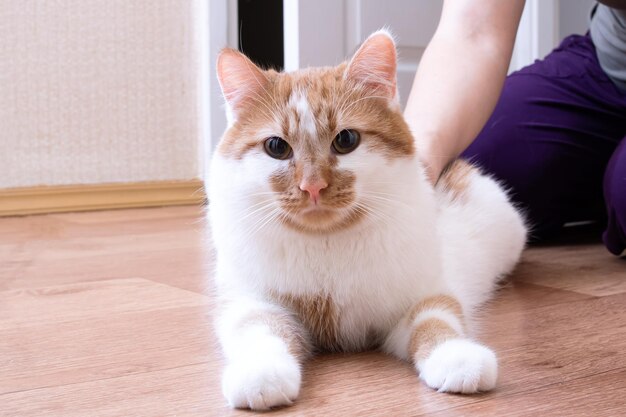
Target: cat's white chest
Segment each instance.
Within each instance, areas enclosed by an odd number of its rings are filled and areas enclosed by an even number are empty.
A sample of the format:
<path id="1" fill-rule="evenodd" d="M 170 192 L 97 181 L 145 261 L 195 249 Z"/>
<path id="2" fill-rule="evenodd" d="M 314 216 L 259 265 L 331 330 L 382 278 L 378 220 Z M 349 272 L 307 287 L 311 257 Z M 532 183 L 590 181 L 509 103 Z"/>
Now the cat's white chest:
<path id="1" fill-rule="evenodd" d="M 333 235 L 326 237 L 308 237 L 294 236 L 290 239 L 274 240 L 271 245 L 264 245 L 264 260 L 276 259 L 281 261 L 266 263 L 262 279 L 267 293 L 276 296 L 278 300 L 296 312 L 311 332 L 316 333 L 322 345 L 334 338 L 338 346 L 330 345 L 326 348 L 359 349 L 372 344 L 385 335 L 390 329 L 412 305 L 435 290 L 438 272 L 438 257 L 435 249 L 428 251 L 428 256 L 415 249 L 420 247 L 418 235 L 407 233 L 395 233 L 379 230 L 349 235 Z M 328 327 L 316 328 L 315 323 L 329 323 Z M 333 335 L 323 334 L 332 327 Z"/>

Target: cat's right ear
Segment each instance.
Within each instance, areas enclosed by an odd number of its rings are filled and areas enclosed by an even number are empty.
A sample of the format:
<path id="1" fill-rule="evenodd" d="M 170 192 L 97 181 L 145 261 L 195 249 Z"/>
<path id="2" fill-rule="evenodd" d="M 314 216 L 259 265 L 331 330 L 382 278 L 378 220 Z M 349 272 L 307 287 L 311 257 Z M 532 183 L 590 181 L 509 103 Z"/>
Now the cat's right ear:
<path id="1" fill-rule="evenodd" d="M 371 34 L 363 43 L 357 51 L 349 63 L 344 76 L 363 86 L 373 95 L 383 96 L 398 102 L 396 73 L 397 67 L 397 56 L 395 42 L 392 36 L 388 31 L 383 29 Z"/>
<path id="2" fill-rule="evenodd" d="M 260 94 L 264 90 L 268 80 L 264 72 L 242 53 L 234 49 L 226 48 L 219 53 L 217 60 L 217 75 L 221 89 L 227 105 L 228 109 L 227 115 L 230 123 L 238 118 L 236 117 L 242 109 L 257 99 Z"/>

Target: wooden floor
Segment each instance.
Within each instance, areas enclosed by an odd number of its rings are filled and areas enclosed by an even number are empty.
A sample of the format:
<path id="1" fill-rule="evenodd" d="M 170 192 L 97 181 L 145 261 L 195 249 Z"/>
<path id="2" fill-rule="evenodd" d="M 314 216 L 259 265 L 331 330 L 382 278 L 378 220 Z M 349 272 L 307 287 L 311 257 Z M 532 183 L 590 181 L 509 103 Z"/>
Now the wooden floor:
<path id="1" fill-rule="evenodd" d="M 232 416 L 252 413 L 226 409 L 220 390 L 221 356 L 211 329 L 211 281 L 206 279 L 212 263 L 199 208 L 182 207 L 23 217 L 0 219 L 0 416 Z M 511 280 L 486 309 L 480 339 L 495 349 L 500 359 L 500 378 L 495 392 L 473 396 L 444 395 L 430 390 L 419 382 L 412 366 L 377 353 L 322 356 L 305 368 L 301 397 L 295 406 L 273 412 L 278 415 L 327 416 L 376 415 L 397 416 L 615 416 L 626 415 L 626 261 L 610 256 L 594 237 L 570 237 L 568 245 L 557 243 L 527 250 L 522 263 Z"/>

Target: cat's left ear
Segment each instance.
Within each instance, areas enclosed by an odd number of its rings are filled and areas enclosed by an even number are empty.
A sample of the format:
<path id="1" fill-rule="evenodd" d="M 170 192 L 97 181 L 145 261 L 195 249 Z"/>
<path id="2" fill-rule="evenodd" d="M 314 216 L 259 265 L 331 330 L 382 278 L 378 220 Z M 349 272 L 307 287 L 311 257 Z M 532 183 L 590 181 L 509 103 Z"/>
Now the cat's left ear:
<path id="1" fill-rule="evenodd" d="M 390 33 L 385 30 L 379 30 L 368 37 L 355 54 L 349 63 L 345 71 L 345 77 L 365 86 L 373 94 L 381 95 L 391 100 L 397 100 L 397 84 L 396 79 L 397 59 L 395 43 Z"/>
<path id="2" fill-rule="evenodd" d="M 230 124 L 237 116 L 241 111 L 250 106 L 254 106 L 258 100 L 259 95 L 264 91 L 268 82 L 266 74 L 241 52 L 228 48 L 224 48 L 217 57 L 217 75 L 227 106 L 227 115 Z"/>

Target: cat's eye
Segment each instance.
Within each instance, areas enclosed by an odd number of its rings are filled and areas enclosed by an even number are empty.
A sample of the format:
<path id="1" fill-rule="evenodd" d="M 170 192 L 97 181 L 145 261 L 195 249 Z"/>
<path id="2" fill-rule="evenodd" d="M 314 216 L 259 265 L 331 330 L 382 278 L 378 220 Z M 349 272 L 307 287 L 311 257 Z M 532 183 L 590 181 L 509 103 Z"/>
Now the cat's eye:
<path id="1" fill-rule="evenodd" d="M 335 137 L 332 143 L 332 146 L 335 151 L 340 154 L 346 154 L 351 152 L 355 150 L 358 146 L 360 142 L 360 136 L 358 132 L 352 129 L 344 129 Z"/>
<path id="2" fill-rule="evenodd" d="M 267 154 L 273 158 L 283 160 L 290 158 L 292 154 L 292 149 L 290 145 L 283 139 L 279 137 L 275 136 L 269 138 L 265 140 L 264 144 L 264 148 Z"/>

